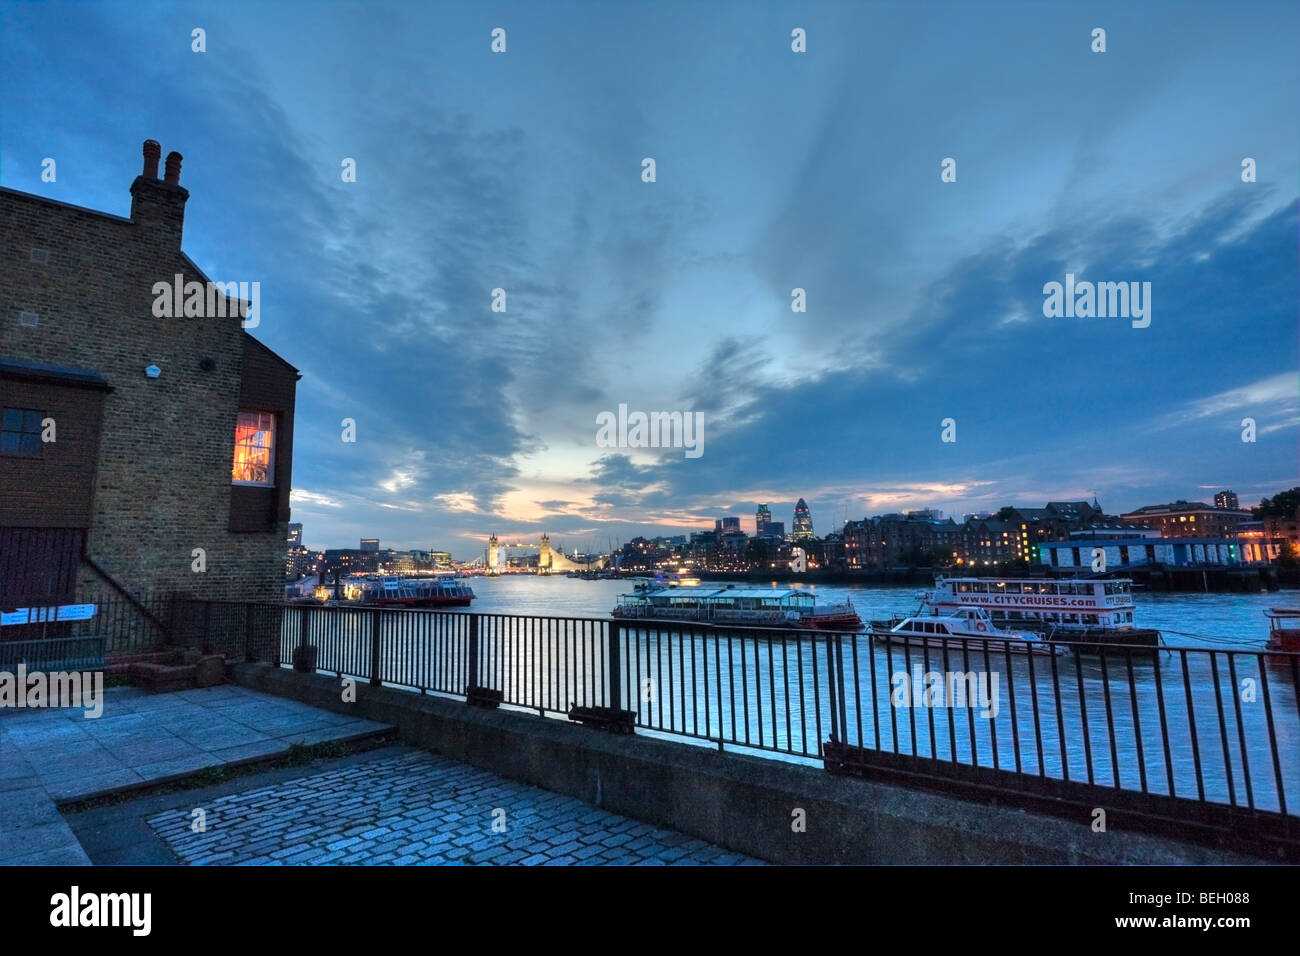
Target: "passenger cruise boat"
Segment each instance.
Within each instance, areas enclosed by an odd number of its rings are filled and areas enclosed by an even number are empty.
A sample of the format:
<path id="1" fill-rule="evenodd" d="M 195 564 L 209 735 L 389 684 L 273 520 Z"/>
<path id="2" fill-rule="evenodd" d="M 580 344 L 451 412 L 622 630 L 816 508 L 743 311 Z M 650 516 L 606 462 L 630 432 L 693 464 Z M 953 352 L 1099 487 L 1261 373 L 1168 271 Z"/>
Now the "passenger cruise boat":
<path id="1" fill-rule="evenodd" d="M 1048 640 L 1080 648 L 1098 644 L 1122 644 L 1154 648 L 1161 644 L 1159 630 L 1134 627 L 1134 605 L 1130 579 L 1074 578 L 1069 579 L 956 577 L 948 578 L 939 576 L 933 590 L 921 593 L 922 609 L 938 615 L 970 607 L 984 608 L 997 626 L 1032 631 L 1045 635 Z"/>
<path id="2" fill-rule="evenodd" d="M 384 577 L 368 585 L 363 595 L 363 603 L 381 606 L 434 607 L 468 606 L 476 596 L 469 586 L 456 581 L 454 575 L 440 575 L 432 578 L 416 578 Z"/>
<path id="3" fill-rule="evenodd" d="M 875 638 L 886 642 L 933 647 L 968 648 L 970 654 L 1003 654 L 1007 653 L 1046 654 L 1067 650 L 1065 645 L 1055 643 L 1032 631 L 1003 630 L 996 625 L 983 607 L 961 607 L 948 613 L 913 616 L 887 626 L 874 621 L 869 633 Z"/>
<path id="4" fill-rule="evenodd" d="M 622 595 L 611 613 L 616 618 L 650 621 L 689 621 L 709 624 L 852 631 L 861 630 L 862 622 L 851 602 L 817 608 L 815 595 L 808 590 L 728 586 L 720 588 L 702 587 L 655 586 L 648 583 L 639 585 L 633 593 Z"/>

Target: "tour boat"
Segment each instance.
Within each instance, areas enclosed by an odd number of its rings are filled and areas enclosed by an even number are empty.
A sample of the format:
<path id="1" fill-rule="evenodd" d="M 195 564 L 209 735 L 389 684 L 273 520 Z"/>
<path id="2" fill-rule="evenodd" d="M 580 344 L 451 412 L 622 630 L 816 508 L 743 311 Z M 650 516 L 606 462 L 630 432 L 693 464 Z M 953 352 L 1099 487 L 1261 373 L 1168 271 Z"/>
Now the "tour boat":
<path id="1" fill-rule="evenodd" d="M 939 576 L 933 589 L 920 595 L 923 609 L 942 614 L 969 607 L 983 608 L 997 625 L 1041 633 L 1052 641 L 1078 647 L 1100 644 L 1118 644 L 1154 648 L 1161 644 L 1161 635 L 1157 629 L 1134 627 L 1134 603 L 1129 579 L 1076 578 L 1067 579 L 955 577 L 947 578 Z"/>
<path id="2" fill-rule="evenodd" d="M 862 622 L 851 602 L 817 608 L 815 595 L 808 590 L 728 586 L 720 588 L 704 587 L 655 586 L 647 582 L 638 586 L 634 592 L 621 596 L 611 615 L 620 619 L 702 622 L 707 624 L 849 631 L 861 630 Z"/>
<path id="3" fill-rule="evenodd" d="M 1269 637 L 1267 645 L 1269 650 L 1290 651 L 1300 651 L 1300 608 L 1275 607 L 1267 609 L 1264 613 L 1269 622 Z"/>
<path id="4" fill-rule="evenodd" d="M 432 607 L 467 606 L 476 596 L 468 585 L 458 583 L 452 575 L 440 575 L 432 578 L 416 578 L 384 577 L 367 588 L 363 597 L 364 603 L 381 606 Z"/>
<path id="5" fill-rule="evenodd" d="M 1057 644 L 1032 631 L 1005 630 L 997 626 L 983 607 L 963 607 L 944 614 L 934 613 L 910 617 L 894 622 L 873 622 L 870 632 L 874 638 L 891 643 L 936 647 L 967 648 L 969 654 L 1038 653 L 1049 654 L 1066 649 L 1064 645 Z"/>

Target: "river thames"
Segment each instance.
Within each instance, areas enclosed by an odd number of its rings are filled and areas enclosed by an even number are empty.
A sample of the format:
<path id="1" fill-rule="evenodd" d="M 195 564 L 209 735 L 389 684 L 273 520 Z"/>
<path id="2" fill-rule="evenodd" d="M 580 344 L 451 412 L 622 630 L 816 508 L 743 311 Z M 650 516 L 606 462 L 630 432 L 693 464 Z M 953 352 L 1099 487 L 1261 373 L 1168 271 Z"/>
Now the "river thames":
<path id="1" fill-rule="evenodd" d="M 1135 592 L 1135 626 L 1159 628 L 1170 646 L 1225 646 L 1256 650 L 1264 649 L 1268 633 L 1264 609 L 1281 605 L 1296 605 L 1300 600 L 1300 591 L 1251 594 L 1227 593 L 1149 593 Z M 555 616 L 607 617 L 620 595 L 632 591 L 634 580 L 582 580 L 563 576 L 507 575 L 466 579 L 478 596 L 470 609 L 477 612 Z M 914 614 L 919 604 L 917 586 L 887 587 L 847 585 L 808 585 L 820 605 L 834 605 L 850 599 L 864 620 Z M 699 585 L 706 588 L 711 583 L 706 580 Z"/>

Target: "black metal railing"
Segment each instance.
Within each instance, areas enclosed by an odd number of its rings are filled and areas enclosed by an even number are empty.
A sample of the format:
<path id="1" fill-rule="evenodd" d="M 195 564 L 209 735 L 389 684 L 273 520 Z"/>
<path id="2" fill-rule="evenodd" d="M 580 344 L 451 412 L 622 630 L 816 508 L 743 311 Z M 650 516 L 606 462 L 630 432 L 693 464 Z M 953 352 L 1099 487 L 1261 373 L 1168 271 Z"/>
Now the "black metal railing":
<path id="1" fill-rule="evenodd" d="M 191 602 L 192 614 L 205 607 L 207 633 L 226 633 L 228 653 L 239 657 L 251 635 L 278 623 L 278 648 L 250 655 L 287 664 L 297 646 L 315 646 L 317 671 L 410 690 L 464 698 L 471 689 L 490 689 L 503 705 L 561 717 L 587 708 L 631 712 L 639 731 L 816 763 L 833 773 L 861 775 L 1092 818 L 1095 807 L 1109 810 L 1113 827 L 1131 821 L 1185 835 L 1194 831 L 1221 841 L 1245 838 L 1300 858 L 1300 653 L 1194 647 L 1149 649 L 1099 644 L 1085 654 L 1022 654 L 995 640 L 943 647 L 895 645 L 857 634 L 441 611 Z"/>

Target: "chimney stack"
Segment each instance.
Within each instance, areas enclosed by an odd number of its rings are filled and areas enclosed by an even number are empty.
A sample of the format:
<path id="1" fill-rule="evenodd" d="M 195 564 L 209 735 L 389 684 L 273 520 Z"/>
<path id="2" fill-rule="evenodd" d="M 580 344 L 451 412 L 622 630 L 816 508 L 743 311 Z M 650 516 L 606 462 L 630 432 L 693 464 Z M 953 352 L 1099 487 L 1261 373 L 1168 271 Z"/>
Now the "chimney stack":
<path id="1" fill-rule="evenodd" d="M 159 161 L 161 156 L 161 145 L 155 140 L 150 139 L 143 142 L 143 151 L 144 161 L 142 174 L 144 178 L 156 180 L 158 176 Z"/>
<path id="2" fill-rule="evenodd" d="M 185 204 L 189 196 L 188 191 L 179 185 L 182 155 L 174 151 L 166 155 L 164 180 L 158 180 L 158 169 L 162 146 L 155 139 L 144 140 L 142 150 L 144 159 L 142 172 L 131 185 L 132 202 L 130 219 L 152 239 L 174 249 L 180 249 L 183 228 Z"/>
<path id="3" fill-rule="evenodd" d="M 175 151 L 171 151 L 166 158 L 164 182 L 174 185 L 179 186 L 180 173 L 183 156 Z"/>

